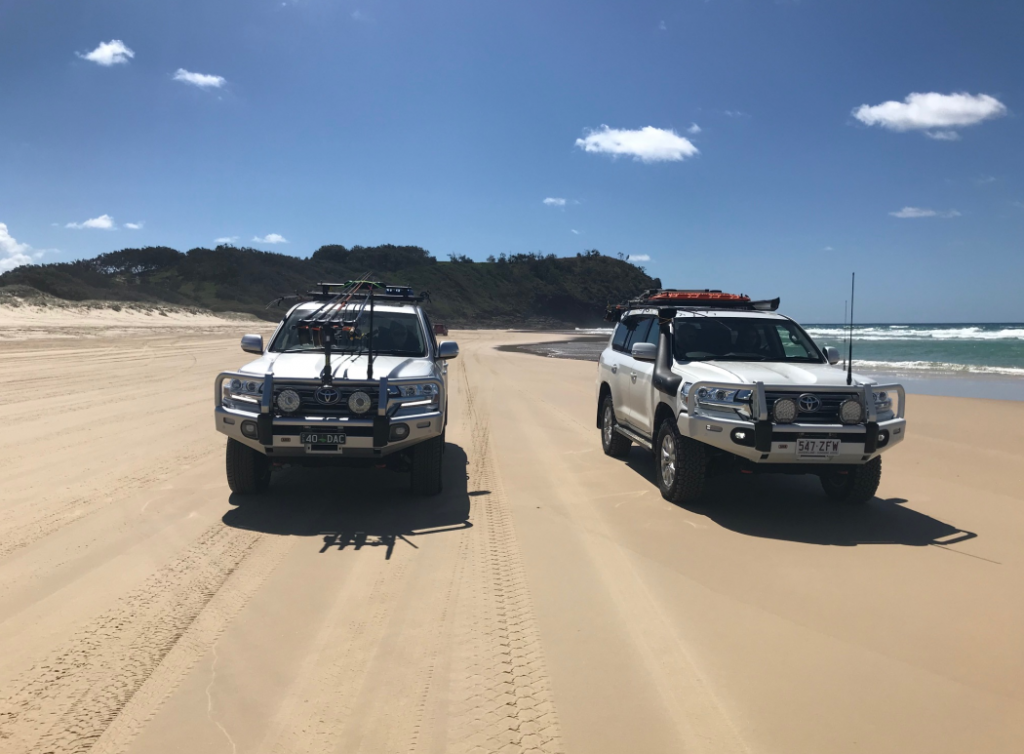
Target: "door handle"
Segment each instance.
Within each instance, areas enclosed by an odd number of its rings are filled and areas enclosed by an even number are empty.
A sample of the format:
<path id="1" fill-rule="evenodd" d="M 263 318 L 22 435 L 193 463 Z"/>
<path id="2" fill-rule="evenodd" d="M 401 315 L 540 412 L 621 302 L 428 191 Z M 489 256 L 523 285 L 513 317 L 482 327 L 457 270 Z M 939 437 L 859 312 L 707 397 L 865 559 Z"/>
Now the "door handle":
<path id="1" fill-rule="evenodd" d="M 636 381 L 637 377 L 637 373 L 633 372 L 635 373 L 631 373 L 631 380 L 634 384 Z"/>
<path id="2" fill-rule="evenodd" d="M 612 365 L 611 368 L 611 372 L 614 373 L 612 374 L 617 373 L 618 367 L 617 365 Z"/>

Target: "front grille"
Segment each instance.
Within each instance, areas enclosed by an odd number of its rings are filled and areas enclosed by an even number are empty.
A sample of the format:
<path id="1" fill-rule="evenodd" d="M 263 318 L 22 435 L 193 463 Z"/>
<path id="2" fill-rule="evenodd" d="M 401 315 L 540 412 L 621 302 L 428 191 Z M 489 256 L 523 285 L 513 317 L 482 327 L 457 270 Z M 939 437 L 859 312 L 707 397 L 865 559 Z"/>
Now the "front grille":
<path id="1" fill-rule="evenodd" d="M 790 398 L 797 402 L 798 408 L 797 423 L 841 424 L 839 416 L 839 407 L 845 401 L 851 398 L 859 399 L 861 394 L 848 392 L 838 393 L 814 392 L 805 394 L 813 395 L 821 401 L 819 408 L 813 412 L 805 412 L 799 408 L 799 398 L 805 392 L 787 391 L 765 391 L 769 412 L 777 399 L 785 397 Z"/>
<path id="2" fill-rule="evenodd" d="M 376 414 L 379 402 L 379 383 L 360 384 L 335 384 L 334 388 L 340 393 L 340 399 L 336 404 L 324 405 L 318 402 L 315 396 L 319 386 L 304 384 L 293 385 L 274 382 L 274 398 L 275 414 L 286 416 L 306 416 L 324 418 L 371 418 Z M 288 389 L 293 390 L 300 395 L 301 405 L 299 410 L 291 414 L 283 414 L 277 407 L 277 399 L 281 392 Z M 362 391 L 370 397 L 371 408 L 363 414 L 353 414 L 350 410 L 348 404 L 349 397 L 356 391 Z"/>

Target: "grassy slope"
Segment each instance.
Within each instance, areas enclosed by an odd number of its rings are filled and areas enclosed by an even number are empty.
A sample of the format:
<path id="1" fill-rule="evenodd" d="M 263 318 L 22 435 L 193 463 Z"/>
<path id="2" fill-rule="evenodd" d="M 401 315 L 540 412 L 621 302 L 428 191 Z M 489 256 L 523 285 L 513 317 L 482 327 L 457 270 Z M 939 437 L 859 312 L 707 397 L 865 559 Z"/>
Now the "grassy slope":
<path id="1" fill-rule="evenodd" d="M 626 262 L 597 254 L 564 258 L 520 256 L 507 263 L 439 262 L 417 247 L 334 248 L 325 246 L 308 258 L 238 248 L 194 249 L 185 254 L 166 248 L 129 249 L 71 263 L 19 267 L 0 276 L 0 287 L 28 287 L 63 299 L 160 302 L 203 307 L 216 311 L 245 311 L 270 320 L 280 317 L 280 310 L 266 310 L 266 303 L 279 296 L 305 290 L 318 280 L 345 281 L 373 270 L 375 278 L 431 292 L 430 310 L 435 320 L 462 326 L 561 325 L 587 326 L 599 323 L 606 304 L 623 300 L 657 284 L 640 269 Z"/>

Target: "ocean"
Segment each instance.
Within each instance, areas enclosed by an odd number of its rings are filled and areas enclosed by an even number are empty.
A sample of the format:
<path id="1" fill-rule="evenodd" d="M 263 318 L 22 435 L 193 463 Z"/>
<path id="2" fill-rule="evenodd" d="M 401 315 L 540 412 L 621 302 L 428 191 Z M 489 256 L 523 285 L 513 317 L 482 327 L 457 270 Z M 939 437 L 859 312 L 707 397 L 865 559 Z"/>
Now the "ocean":
<path id="1" fill-rule="evenodd" d="M 1024 323 L 948 324 L 896 324 L 857 324 L 853 329 L 854 370 L 882 382 L 899 381 L 912 393 L 969 397 L 1024 400 Z M 611 328 L 580 329 L 570 341 L 526 347 L 522 349 L 553 357 L 596 360 L 611 333 Z M 819 346 L 837 346 L 845 360 L 848 330 L 842 324 L 819 324 L 803 326 Z"/>

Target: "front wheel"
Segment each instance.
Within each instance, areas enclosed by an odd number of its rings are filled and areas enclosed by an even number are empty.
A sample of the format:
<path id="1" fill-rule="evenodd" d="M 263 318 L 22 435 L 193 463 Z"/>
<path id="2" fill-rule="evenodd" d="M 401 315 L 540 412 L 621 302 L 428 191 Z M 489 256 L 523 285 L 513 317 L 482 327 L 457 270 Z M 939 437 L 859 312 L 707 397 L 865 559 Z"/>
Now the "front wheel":
<path id="1" fill-rule="evenodd" d="M 228 484 L 232 492 L 242 494 L 253 494 L 265 492 L 269 487 L 271 479 L 271 465 L 269 459 L 263 454 L 232 438 L 228 438 L 226 450 L 226 472 Z"/>
<path id="2" fill-rule="evenodd" d="M 662 424 L 657 435 L 655 447 L 655 470 L 657 482 L 662 495 L 665 499 L 675 503 L 683 503 L 695 500 L 702 494 L 706 475 L 707 460 L 704 445 L 690 438 L 681 436 L 673 420 L 667 418 Z"/>
<path id="3" fill-rule="evenodd" d="M 835 472 L 821 474 L 820 479 L 824 491 L 830 499 L 852 505 L 863 505 L 873 499 L 880 483 L 881 471 L 881 457 L 876 457 L 865 464 L 845 473 Z"/>
<path id="4" fill-rule="evenodd" d="M 415 494 L 424 496 L 435 495 L 442 491 L 443 456 L 445 440 L 442 435 L 415 445 L 412 449 L 411 487 Z"/>

